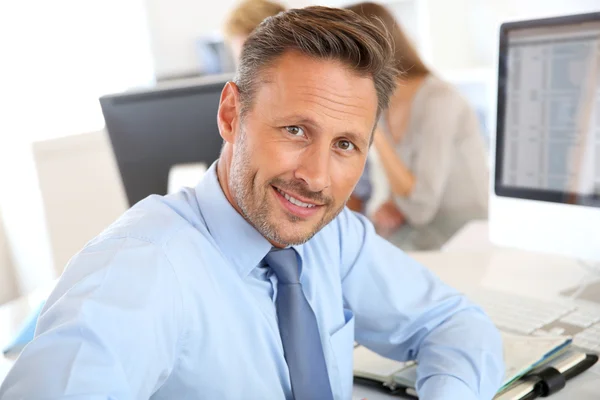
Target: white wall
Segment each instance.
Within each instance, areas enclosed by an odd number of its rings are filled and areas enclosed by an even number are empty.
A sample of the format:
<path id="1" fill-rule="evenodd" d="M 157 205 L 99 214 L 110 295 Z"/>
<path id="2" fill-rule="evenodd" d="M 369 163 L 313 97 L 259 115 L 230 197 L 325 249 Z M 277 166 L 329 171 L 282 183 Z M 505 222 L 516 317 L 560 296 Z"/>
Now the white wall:
<path id="1" fill-rule="evenodd" d="M 200 36 L 218 33 L 226 17 L 232 8 L 237 4 L 239 0 L 146 0 L 146 10 L 148 17 L 155 72 L 157 77 L 173 75 L 192 72 L 198 70 L 198 61 L 196 57 L 195 42 Z M 314 2 L 306 0 L 289 0 L 281 2 L 289 7 L 303 7 Z"/>
<path id="2" fill-rule="evenodd" d="M 12 259 L 17 286 L 22 295 L 35 289 L 55 276 L 40 192 L 31 149 L 31 142 L 37 139 L 77 133 L 100 128 L 103 122 L 97 98 L 104 93 L 124 90 L 132 86 L 144 85 L 153 82 L 152 60 L 147 35 L 146 19 L 142 0 L 78 0 L 36 1 L 0 1 L 0 46 L 2 57 L 0 81 L 0 211 L 3 217 L 6 238 Z"/>
<path id="3" fill-rule="evenodd" d="M 418 0 L 426 1 L 429 17 L 429 25 L 433 57 L 432 62 L 435 68 L 439 70 L 450 70 L 480 68 L 494 68 L 497 62 L 498 34 L 500 24 L 505 21 L 535 18 L 596 11 L 600 11 L 600 0 L 437 0 Z"/>
<path id="4" fill-rule="evenodd" d="M 146 7 L 150 30 L 150 36 L 156 76 L 162 76 L 190 72 L 197 69 L 197 62 L 195 50 L 195 41 L 199 36 L 210 34 L 218 30 L 228 11 L 236 2 L 236 0 L 219 0 L 215 1 L 203 0 L 147 0 Z"/>
<path id="5" fill-rule="evenodd" d="M 498 28 L 501 22 L 508 20 L 529 18 L 600 10 L 600 0 L 379 0 L 380 3 L 397 3 L 414 1 L 424 13 L 420 22 L 426 31 L 420 34 L 432 42 L 422 51 L 437 70 L 454 70 L 472 68 L 493 68 L 496 62 Z M 152 43 L 152 48 L 157 76 L 189 72 L 198 69 L 194 44 L 199 36 L 218 32 L 228 12 L 238 2 L 234 0 L 209 1 L 205 0 L 146 0 Z M 358 0 L 289 0 L 282 2 L 289 7 L 301 7 L 313 4 L 340 6 L 358 2 Z"/>
<path id="6" fill-rule="evenodd" d="M 0 215 L 0 305 L 7 301 L 11 300 L 17 296 L 17 287 L 14 275 L 13 267 L 6 238 L 4 231 L 4 224 Z"/>

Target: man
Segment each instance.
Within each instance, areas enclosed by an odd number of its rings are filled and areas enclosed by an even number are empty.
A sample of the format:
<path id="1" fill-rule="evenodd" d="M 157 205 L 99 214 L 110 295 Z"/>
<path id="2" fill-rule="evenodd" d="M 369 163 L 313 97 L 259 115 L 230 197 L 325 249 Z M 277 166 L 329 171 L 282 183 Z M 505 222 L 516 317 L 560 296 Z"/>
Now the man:
<path id="1" fill-rule="evenodd" d="M 349 11 L 313 7 L 281 14 L 262 23 L 245 44 L 235 83 L 229 82 L 223 90 L 218 113 L 218 127 L 225 142 L 221 156 L 196 187 L 168 197 L 153 196 L 139 203 L 73 258 L 43 310 L 33 342 L 23 352 L 0 390 L 0 399 L 57 399 L 350 399 L 352 390 L 352 356 L 354 340 L 390 358 L 419 360 L 417 389 L 423 399 L 491 399 L 503 375 L 500 336 L 486 316 L 466 299 L 380 237 L 368 221 L 343 207 L 361 174 L 377 118 L 393 89 L 392 48 L 385 32 Z"/>
<path id="2" fill-rule="evenodd" d="M 242 0 L 232 11 L 228 16 L 224 24 L 224 32 L 235 59 L 237 63 L 239 59 L 243 45 L 254 29 L 266 18 L 276 15 L 281 12 L 285 11 L 284 6 L 276 2 L 267 0 Z"/>

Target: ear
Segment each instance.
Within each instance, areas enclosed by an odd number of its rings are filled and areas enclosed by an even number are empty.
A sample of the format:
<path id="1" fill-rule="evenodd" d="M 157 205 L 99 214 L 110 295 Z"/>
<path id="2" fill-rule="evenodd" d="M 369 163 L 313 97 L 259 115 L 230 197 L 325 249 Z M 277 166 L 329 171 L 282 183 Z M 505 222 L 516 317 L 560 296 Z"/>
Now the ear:
<path id="1" fill-rule="evenodd" d="M 227 82 L 221 93 L 217 119 L 218 126 L 221 137 L 228 143 L 234 143 L 240 118 L 239 115 L 240 109 L 239 94 L 239 90 L 236 84 L 232 82 Z"/>

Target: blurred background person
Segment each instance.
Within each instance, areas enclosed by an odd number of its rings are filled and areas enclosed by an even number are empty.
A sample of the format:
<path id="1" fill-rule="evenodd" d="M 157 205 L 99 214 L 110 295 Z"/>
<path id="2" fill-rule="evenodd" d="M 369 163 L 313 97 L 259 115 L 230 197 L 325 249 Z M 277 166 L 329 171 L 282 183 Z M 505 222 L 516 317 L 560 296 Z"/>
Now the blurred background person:
<path id="1" fill-rule="evenodd" d="M 253 30 L 265 19 L 268 17 L 276 15 L 281 12 L 285 11 L 285 7 L 277 2 L 265 0 L 244 0 L 237 5 L 228 16 L 224 24 L 224 33 L 227 41 L 233 53 L 236 63 L 239 58 L 244 43 Z"/>
<path id="2" fill-rule="evenodd" d="M 365 172 L 350 203 L 351 208 L 355 206 L 357 196 L 361 201 L 366 197 L 364 193 L 368 181 L 376 185 L 377 179 L 372 178 L 378 174 L 384 175 L 390 190 L 385 202 L 376 206 L 371 216 L 377 230 L 395 244 L 407 250 L 424 250 L 438 248 L 469 220 L 486 218 L 489 174 L 485 146 L 477 115 L 468 103 L 453 86 L 434 75 L 420 58 L 418 53 L 391 13 L 384 7 L 375 3 L 365 2 L 346 7 L 364 17 L 378 19 L 391 33 L 395 42 L 396 67 L 402 72 L 398 78 L 398 86 L 391 99 L 389 108 L 383 113 L 374 136 L 374 147 L 376 151 L 369 159 L 370 169 Z"/>

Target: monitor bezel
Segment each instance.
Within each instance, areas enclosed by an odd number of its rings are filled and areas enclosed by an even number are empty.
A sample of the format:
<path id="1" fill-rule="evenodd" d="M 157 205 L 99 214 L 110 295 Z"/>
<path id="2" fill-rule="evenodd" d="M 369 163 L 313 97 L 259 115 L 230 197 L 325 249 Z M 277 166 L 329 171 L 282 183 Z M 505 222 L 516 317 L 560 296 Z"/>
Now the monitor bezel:
<path id="1" fill-rule="evenodd" d="M 590 22 L 600 22 L 600 12 L 589 13 L 524 21 L 507 22 L 502 24 L 500 28 L 498 62 L 497 99 L 497 115 L 495 149 L 495 164 L 494 191 L 497 196 L 558 203 L 600 207 L 600 198 L 596 196 L 585 196 L 578 193 L 525 188 L 503 185 L 502 180 L 503 173 L 504 143 L 504 132 L 506 108 L 506 95 L 508 83 L 507 73 L 508 69 L 508 39 L 510 31 L 534 28 L 543 28 Z"/>

